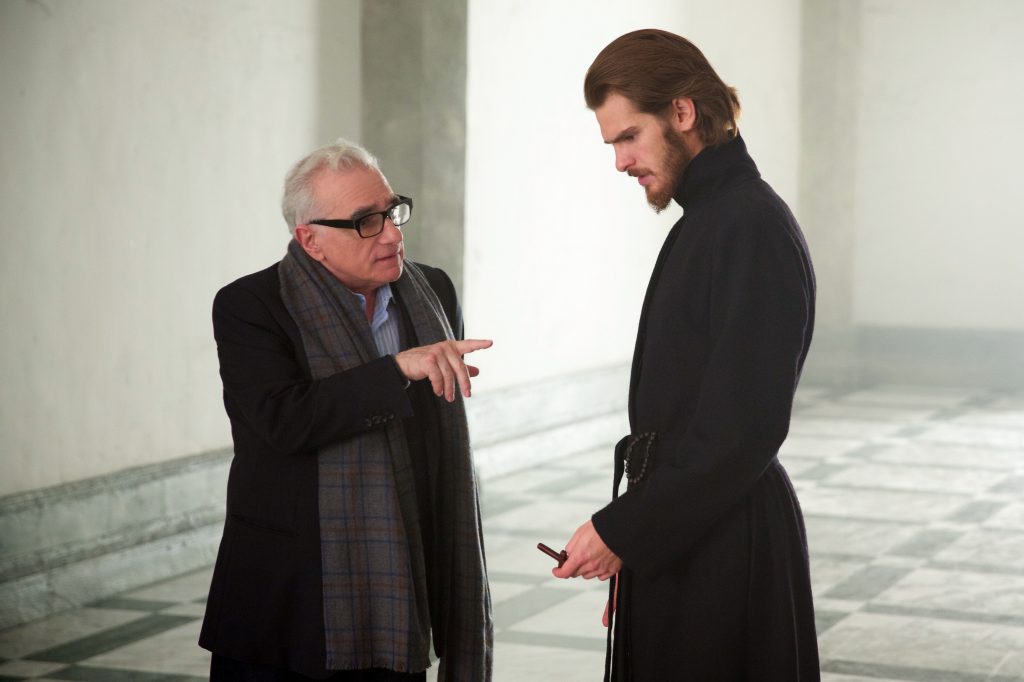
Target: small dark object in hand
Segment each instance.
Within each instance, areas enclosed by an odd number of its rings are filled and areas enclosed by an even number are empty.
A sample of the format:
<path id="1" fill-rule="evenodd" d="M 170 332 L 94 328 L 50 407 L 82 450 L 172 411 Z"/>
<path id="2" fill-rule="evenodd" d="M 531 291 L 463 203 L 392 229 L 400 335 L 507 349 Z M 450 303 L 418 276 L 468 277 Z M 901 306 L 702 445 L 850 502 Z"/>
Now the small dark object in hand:
<path id="1" fill-rule="evenodd" d="M 558 562 L 558 568 L 562 567 L 568 557 L 566 551 L 557 552 L 543 543 L 538 543 L 537 548 L 541 551 L 554 559 Z"/>

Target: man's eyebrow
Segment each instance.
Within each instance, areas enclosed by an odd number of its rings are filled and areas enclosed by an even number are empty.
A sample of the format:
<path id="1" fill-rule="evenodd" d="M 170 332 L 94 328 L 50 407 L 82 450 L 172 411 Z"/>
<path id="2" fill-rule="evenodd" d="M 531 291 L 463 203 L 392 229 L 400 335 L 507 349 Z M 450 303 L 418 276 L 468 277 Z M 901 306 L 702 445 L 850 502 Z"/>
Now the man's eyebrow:
<path id="1" fill-rule="evenodd" d="M 351 219 L 356 220 L 368 214 L 385 211 L 395 203 L 398 199 L 397 195 L 393 195 L 388 200 L 385 205 L 385 208 L 379 209 L 374 205 L 369 205 L 358 207 L 352 214 Z"/>
<path id="2" fill-rule="evenodd" d="M 614 144 L 620 142 L 624 139 L 628 137 L 635 136 L 639 131 L 636 126 L 632 126 L 620 132 L 615 138 L 609 140 L 605 140 L 605 144 Z"/>
<path id="3" fill-rule="evenodd" d="M 374 212 L 374 208 L 371 204 L 371 206 L 363 206 L 359 207 L 352 212 L 351 217 L 352 220 L 357 220 L 362 217 L 370 213 Z"/>

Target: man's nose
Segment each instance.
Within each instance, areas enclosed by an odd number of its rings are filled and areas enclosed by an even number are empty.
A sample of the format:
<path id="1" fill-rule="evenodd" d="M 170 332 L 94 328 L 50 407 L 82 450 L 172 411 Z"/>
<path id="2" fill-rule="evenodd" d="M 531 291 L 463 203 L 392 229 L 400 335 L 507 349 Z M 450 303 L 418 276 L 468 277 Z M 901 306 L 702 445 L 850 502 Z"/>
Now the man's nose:
<path id="1" fill-rule="evenodd" d="M 403 239 L 403 234 L 400 228 L 392 221 L 390 217 L 385 217 L 383 229 L 380 235 L 380 241 L 384 243 L 390 243 L 401 242 Z"/>
<path id="2" fill-rule="evenodd" d="M 622 150 L 616 149 L 615 152 L 615 167 L 620 172 L 625 172 L 629 167 L 633 165 L 634 161 L 632 157 Z"/>

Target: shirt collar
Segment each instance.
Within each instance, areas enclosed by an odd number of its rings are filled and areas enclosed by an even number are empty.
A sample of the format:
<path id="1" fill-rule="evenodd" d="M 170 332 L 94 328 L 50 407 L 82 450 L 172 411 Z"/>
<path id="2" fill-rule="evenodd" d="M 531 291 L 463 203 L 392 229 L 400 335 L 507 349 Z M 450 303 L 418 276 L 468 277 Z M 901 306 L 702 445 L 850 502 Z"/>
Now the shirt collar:
<path id="1" fill-rule="evenodd" d="M 389 283 L 386 283 L 376 289 L 375 298 L 374 316 L 370 324 L 371 330 L 376 331 L 389 317 L 388 309 L 393 296 L 393 294 Z M 366 297 L 359 293 L 353 292 L 359 300 L 361 306 L 365 314 L 366 306 Z"/>

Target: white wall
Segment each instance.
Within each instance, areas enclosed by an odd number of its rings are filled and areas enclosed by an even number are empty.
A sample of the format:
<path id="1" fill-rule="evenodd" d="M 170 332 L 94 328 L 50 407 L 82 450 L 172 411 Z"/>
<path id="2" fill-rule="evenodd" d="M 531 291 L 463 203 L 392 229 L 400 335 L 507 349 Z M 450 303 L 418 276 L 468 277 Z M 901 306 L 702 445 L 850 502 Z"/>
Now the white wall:
<path id="1" fill-rule="evenodd" d="M 640 305 L 657 251 L 680 211 L 675 205 L 658 216 L 648 210 L 641 187 L 615 171 L 612 150 L 602 143 L 594 116 L 584 105 L 581 86 L 587 67 L 606 44 L 627 31 L 649 27 L 663 28 L 690 38 L 703 50 L 726 82 L 739 88 L 743 109 L 741 130 L 767 180 L 795 207 L 798 172 L 800 6 L 797 0 L 737 0 L 713 4 L 672 0 L 641 2 L 528 0 L 506 3 L 469 0 L 465 302 L 468 335 L 494 338 L 497 344 L 477 360 L 485 373 L 475 385 L 484 390 L 630 361 Z"/>
<path id="2" fill-rule="evenodd" d="M 0 255 L 0 376 L 4 387 L 0 399 L 0 496 L 196 453 L 229 444 L 209 318 L 211 298 L 222 284 L 280 259 L 288 236 L 278 209 L 281 181 L 289 165 L 327 137 L 359 134 L 359 1 L 339 2 L 207 1 L 63 0 L 59 2 L 4 0 L 0 5 L 0 219 L 4 247 Z"/>
<path id="3" fill-rule="evenodd" d="M 283 173 L 298 156 L 336 135 L 360 137 L 360 0 L 279 3 L 273 0 L 138 2 L 131 0 L 7 1 L 0 3 L 0 227 L 2 231 L 0 403 L 0 496 L 229 446 L 209 317 L 211 297 L 222 284 L 278 260 L 288 239 L 277 208 Z M 725 80 L 739 88 L 744 108 L 742 130 L 768 180 L 795 206 L 799 5 L 795 0 L 735 0 L 714 6 L 667 0 L 639 3 L 531 1 L 514 3 L 470 2 L 465 303 L 470 335 L 492 336 L 498 344 L 478 359 L 485 372 L 477 390 L 491 390 L 629 362 L 641 299 L 658 247 L 680 210 L 653 215 L 636 184 L 618 173 L 581 94 L 584 70 L 604 45 L 626 31 L 654 25 L 688 36 L 704 49 Z"/>
<path id="4" fill-rule="evenodd" d="M 856 245 L 854 257 L 853 312 L 857 324 L 908 327 L 964 328 L 1024 331 L 1024 228 L 1024 205 L 1020 200 L 1020 160 L 1024 155 L 1024 135 L 1019 130 L 1024 111 L 1024 42 L 1024 4 L 1016 0 L 872 0 L 861 3 L 860 24 L 861 39 L 856 138 Z"/>

